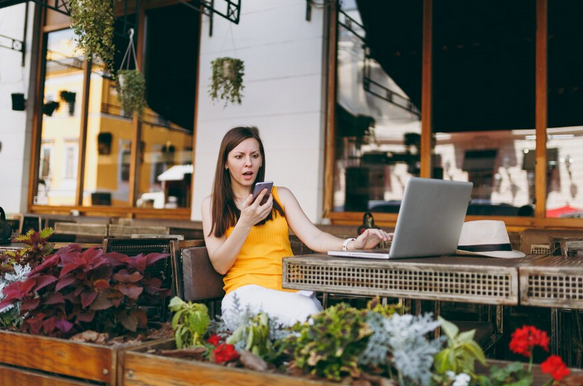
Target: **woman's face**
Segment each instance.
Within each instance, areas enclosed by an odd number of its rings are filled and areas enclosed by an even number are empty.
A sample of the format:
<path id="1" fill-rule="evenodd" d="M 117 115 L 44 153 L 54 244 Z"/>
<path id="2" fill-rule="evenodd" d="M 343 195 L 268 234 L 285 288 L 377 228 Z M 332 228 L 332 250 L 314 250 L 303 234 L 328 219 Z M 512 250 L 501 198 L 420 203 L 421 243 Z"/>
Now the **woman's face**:
<path id="1" fill-rule="evenodd" d="M 256 179 L 259 169 L 262 164 L 262 160 L 259 143 L 255 138 L 248 138 L 235 147 L 233 150 L 228 153 L 227 160 L 225 167 L 229 171 L 231 178 L 232 186 L 239 185 L 250 189 Z"/>

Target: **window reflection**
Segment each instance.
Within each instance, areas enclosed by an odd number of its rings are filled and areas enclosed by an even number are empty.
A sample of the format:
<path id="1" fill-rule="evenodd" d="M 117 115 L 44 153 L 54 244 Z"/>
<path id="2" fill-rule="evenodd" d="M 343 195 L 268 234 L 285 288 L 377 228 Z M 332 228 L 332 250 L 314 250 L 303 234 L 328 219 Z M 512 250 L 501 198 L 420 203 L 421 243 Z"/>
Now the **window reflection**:
<path id="1" fill-rule="evenodd" d="M 377 6 L 384 8 L 386 4 L 359 9 L 355 1 L 342 2 L 342 11 L 339 15 L 337 55 L 337 103 L 336 107 L 334 189 L 333 203 L 335 211 L 368 211 L 397 213 L 407 180 L 412 176 L 419 174 L 420 158 L 419 150 L 421 126 L 419 109 L 409 96 L 391 76 L 391 70 L 402 65 L 391 59 L 391 65 L 382 64 L 375 59 L 390 40 L 394 49 L 397 35 L 392 33 L 390 27 L 378 34 L 374 40 L 366 39 L 372 47 L 366 47 L 364 42 L 366 33 L 362 25 L 365 18 L 370 24 L 375 12 L 383 13 Z M 410 38 L 419 45 L 416 53 L 403 55 L 401 59 L 409 62 L 421 64 L 421 36 L 414 35 Z M 414 17 L 410 7 L 418 9 L 422 2 L 413 2 L 405 6 L 408 17 Z M 409 90 L 418 89 L 416 94 L 420 96 L 420 85 L 410 85 Z M 416 67 L 407 65 L 408 71 L 415 71 Z M 358 5 L 367 6 L 366 2 L 359 2 Z M 384 51 L 379 57 L 386 56 Z"/>
<path id="2" fill-rule="evenodd" d="M 38 174 L 39 180 L 34 203 L 45 205 L 75 205 L 76 187 L 76 181 L 78 174 L 78 145 L 81 119 L 80 102 L 83 96 L 83 63 L 84 59 L 76 48 L 75 36 L 72 30 L 68 29 L 46 34 L 45 68 L 42 115 L 40 160 Z"/>

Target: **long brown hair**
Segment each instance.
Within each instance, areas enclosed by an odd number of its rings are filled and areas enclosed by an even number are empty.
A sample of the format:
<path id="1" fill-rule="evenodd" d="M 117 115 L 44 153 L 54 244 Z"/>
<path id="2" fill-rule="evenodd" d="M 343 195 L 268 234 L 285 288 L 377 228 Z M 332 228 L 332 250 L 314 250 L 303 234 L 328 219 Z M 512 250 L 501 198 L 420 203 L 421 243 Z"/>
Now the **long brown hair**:
<path id="1" fill-rule="evenodd" d="M 262 162 L 252 188 L 254 187 L 256 183 L 264 181 L 266 163 L 264 147 L 257 128 L 255 127 L 235 127 L 227 132 L 222 140 L 218 156 L 211 198 L 212 202 L 212 225 L 209 236 L 214 232 L 215 237 L 222 237 L 228 228 L 235 225 L 240 215 L 240 211 L 236 206 L 232 189 L 230 172 L 225 169 L 229 153 L 237 146 L 246 139 L 253 138 L 258 141 Z M 272 219 L 275 211 L 278 215 L 285 216 L 283 209 L 275 199 L 273 202 L 273 209 L 267 218 L 256 225 L 261 225 Z"/>

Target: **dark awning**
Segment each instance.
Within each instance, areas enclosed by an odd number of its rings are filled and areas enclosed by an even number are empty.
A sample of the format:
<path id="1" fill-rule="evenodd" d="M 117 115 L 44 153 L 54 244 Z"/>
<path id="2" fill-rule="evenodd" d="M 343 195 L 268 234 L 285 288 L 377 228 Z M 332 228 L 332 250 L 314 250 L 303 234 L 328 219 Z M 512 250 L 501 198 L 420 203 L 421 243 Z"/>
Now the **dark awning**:
<path id="1" fill-rule="evenodd" d="M 23 3 L 27 0 L 0 0 L 0 9 L 14 5 L 21 3 Z"/>
<path id="2" fill-rule="evenodd" d="M 479 1 L 449 0 L 433 2 L 433 129 L 437 132 L 514 129 L 534 129 L 535 104 L 536 4 L 536 0 L 485 0 Z M 411 99 L 421 109 L 421 84 L 423 13 L 423 0 L 398 1 L 394 0 L 381 1 L 357 0 L 358 5 L 367 35 L 366 39 L 372 55 Z M 576 0 L 548 1 L 548 127 L 583 125 L 583 56 L 579 52 L 583 44 L 583 8 Z"/>

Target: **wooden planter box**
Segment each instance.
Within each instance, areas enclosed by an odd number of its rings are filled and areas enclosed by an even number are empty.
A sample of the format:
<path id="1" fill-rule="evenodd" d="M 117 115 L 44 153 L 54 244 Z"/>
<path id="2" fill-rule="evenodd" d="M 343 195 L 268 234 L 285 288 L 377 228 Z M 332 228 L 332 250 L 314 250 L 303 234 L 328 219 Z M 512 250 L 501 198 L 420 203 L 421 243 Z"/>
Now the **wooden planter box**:
<path id="1" fill-rule="evenodd" d="M 86 385 L 86 380 L 112 386 L 120 385 L 123 372 L 123 357 L 127 350 L 149 345 L 154 342 L 144 343 L 140 345 L 108 346 L 71 341 L 64 339 L 51 338 L 7 331 L 0 331 L 0 385 L 25 385 L 29 386 L 38 385 Z M 8 367 L 2 365 L 16 366 L 20 368 Z M 24 382 L 16 382 L 22 378 Z M 60 376 L 73 378 L 68 379 Z"/>
<path id="2" fill-rule="evenodd" d="M 242 386 L 339 386 L 340 383 L 310 380 L 303 378 L 271 373 L 264 373 L 236 368 L 232 368 L 204 362 L 167 357 L 146 353 L 150 349 L 175 349 L 175 343 L 171 340 L 161 343 L 153 343 L 145 347 L 135 348 L 125 353 L 124 359 L 123 380 L 120 385 L 127 386 L 217 386 L 221 385 Z M 540 386 L 550 379 L 549 374 L 541 374 L 539 365 L 534 365 L 533 370 L 533 386 Z M 502 368 L 510 362 L 494 360 L 488 363 Z M 581 377 L 582 372 L 578 369 L 572 369 L 569 378 L 577 376 Z M 489 373 L 488 369 L 478 366 L 476 370 L 480 373 Z"/>
<path id="3" fill-rule="evenodd" d="M 124 363 L 123 386 L 185 386 L 189 385 L 206 386 L 217 386 L 221 385 L 242 386 L 338 386 L 338 383 L 314 381 L 306 379 L 271 373 L 263 373 L 237 368 L 232 368 L 205 362 L 173 358 L 145 353 L 148 348 L 163 349 L 171 349 L 175 348 L 173 340 L 164 343 L 153 344 L 149 347 L 131 350 L 125 354 Z"/>

